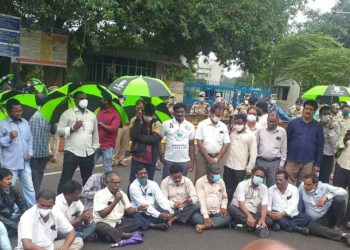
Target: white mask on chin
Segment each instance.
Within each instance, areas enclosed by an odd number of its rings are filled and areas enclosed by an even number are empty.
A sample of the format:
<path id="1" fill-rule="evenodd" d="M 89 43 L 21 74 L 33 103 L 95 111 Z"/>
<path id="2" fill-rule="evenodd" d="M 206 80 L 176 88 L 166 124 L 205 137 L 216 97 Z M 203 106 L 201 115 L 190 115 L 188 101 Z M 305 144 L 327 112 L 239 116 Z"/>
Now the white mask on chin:
<path id="1" fill-rule="evenodd" d="M 214 115 L 212 118 L 211 118 L 214 123 L 218 123 L 220 120 L 220 118 Z"/>

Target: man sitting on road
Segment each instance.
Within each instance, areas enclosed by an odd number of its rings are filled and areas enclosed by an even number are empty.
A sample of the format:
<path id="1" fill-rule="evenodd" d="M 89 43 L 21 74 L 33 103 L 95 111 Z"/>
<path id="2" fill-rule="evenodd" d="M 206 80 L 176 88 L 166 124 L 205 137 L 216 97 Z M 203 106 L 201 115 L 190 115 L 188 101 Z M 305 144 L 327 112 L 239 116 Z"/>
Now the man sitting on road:
<path id="1" fill-rule="evenodd" d="M 200 210 L 200 206 L 198 202 L 198 197 L 194 186 L 191 180 L 183 175 L 184 170 L 183 169 L 182 164 L 177 164 L 175 163 L 170 166 L 169 173 L 170 171 L 170 176 L 166 177 L 161 183 L 161 189 L 165 197 L 167 198 L 170 205 L 173 209 L 175 213 L 176 220 L 180 222 L 185 224 L 191 219 L 192 215 Z"/>
<path id="2" fill-rule="evenodd" d="M 79 237 L 75 237 L 75 232 L 73 227 L 59 209 L 54 208 L 56 194 L 49 190 L 43 190 L 39 192 L 37 203 L 24 213 L 20 220 L 18 228 L 18 243 L 17 250 L 30 249 L 60 249 L 79 250 L 83 248 L 83 240 Z M 58 233 L 66 234 L 66 238 L 61 240 L 56 240 Z"/>
<path id="3" fill-rule="evenodd" d="M 92 209 L 94 197 L 96 193 L 106 187 L 106 175 L 109 173 L 97 173 L 92 175 L 84 186 L 82 192 L 82 198 L 85 209 Z"/>
<path id="4" fill-rule="evenodd" d="M 131 241 L 133 237 L 142 237 L 142 234 L 136 231 L 141 228 L 141 223 L 137 218 L 125 217 L 125 212 L 128 214 L 135 214 L 139 211 L 144 211 L 147 207 L 146 205 L 141 205 L 136 208 L 132 207 L 126 194 L 119 189 L 121 181 L 121 179 L 115 171 L 111 171 L 106 176 L 107 187 L 97 192 L 94 198 L 94 219 L 97 224 L 96 231 L 100 237 L 110 242 L 121 243 L 121 239 L 129 238 Z"/>
<path id="5" fill-rule="evenodd" d="M 54 207 L 61 211 L 77 232 L 81 233 L 81 238 L 85 241 L 96 240 L 98 236 L 94 233 L 96 226 L 96 224 L 92 222 L 92 210 L 85 210 L 84 206 L 80 200 L 82 187 L 81 184 L 74 180 L 68 180 L 62 187 L 62 193 L 56 197 L 55 205 Z"/>
<path id="6" fill-rule="evenodd" d="M 147 171 L 146 168 L 141 166 L 142 167 L 137 168 L 135 173 L 137 178 L 130 184 L 129 190 L 131 202 L 132 206 L 136 208 L 142 205 L 148 205 L 147 210 L 141 214 L 143 219 L 143 227 L 145 230 L 149 228 L 160 230 L 167 230 L 175 219 L 173 215 L 173 211 L 170 206 L 167 199 L 164 196 L 162 192 L 157 183 L 153 181 L 148 179 Z M 156 203 L 160 207 L 159 210 L 156 206 Z"/>
<path id="7" fill-rule="evenodd" d="M 265 238 L 269 236 L 268 226 L 271 226 L 273 223 L 271 219 L 267 216 L 268 194 L 268 188 L 263 183 L 265 172 L 265 168 L 257 166 L 252 171 L 252 178 L 243 181 L 239 183 L 235 192 L 233 198 L 232 202 L 228 209 L 235 222 L 241 224 L 246 225 L 257 232 L 260 238 Z"/>
<path id="8" fill-rule="evenodd" d="M 304 177 L 304 182 L 299 187 L 300 198 L 299 207 L 299 211 L 305 211 L 305 213 L 313 219 L 308 226 L 310 231 L 310 234 L 338 241 L 345 241 L 350 247 L 350 234 L 342 232 L 339 227 L 344 219 L 346 206 L 345 198 L 347 194 L 346 190 L 340 187 L 336 187 L 328 184 L 320 182 L 315 174 L 309 174 Z"/>
<path id="9" fill-rule="evenodd" d="M 195 186 L 200 204 L 201 208 L 201 214 L 195 213 L 192 217 L 193 222 L 196 224 L 196 232 L 201 233 L 204 229 L 213 228 L 219 228 L 224 227 L 231 222 L 231 217 L 227 210 L 227 206 L 228 200 L 224 181 L 221 179 L 220 172 L 220 165 L 216 163 L 207 165 L 207 174 L 198 179 Z"/>
<path id="10" fill-rule="evenodd" d="M 274 230 L 277 231 L 281 228 L 286 231 L 291 232 L 297 232 L 306 235 L 310 234 L 308 228 L 306 227 L 311 220 L 311 218 L 305 214 L 298 211 L 299 193 L 298 188 L 288 182 L 288 173 L 284 170 L 279 170 L 276 175 L 276 184 L 270 187 L 269 190 L 268 215 L 275 222 L 274 226 Z"/>

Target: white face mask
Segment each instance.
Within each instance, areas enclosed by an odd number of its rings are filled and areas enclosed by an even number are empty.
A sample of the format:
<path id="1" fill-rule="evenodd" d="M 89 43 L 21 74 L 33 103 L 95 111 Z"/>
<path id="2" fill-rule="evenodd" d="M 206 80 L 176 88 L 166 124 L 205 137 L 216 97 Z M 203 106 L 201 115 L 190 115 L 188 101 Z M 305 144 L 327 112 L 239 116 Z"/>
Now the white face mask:
<path id="1" fill-rule="evenodd" d="M 79 101 L 79 107 L 83 109 L 86 109 L 88 105 L 88 100 L 87 99 L 83 99 Z"/>
<path id="2" fill-rule="evenodd" d="M 151 116 L 143 116 L 144 121 L 147 122 L 151 122 L 153 119 L 153 117 Z"/>
<path id="3" fill-rule="evenodd" d="M 243 130 L 244 126 L 245 125 L 235 125 L 234 128 L 237 132 L 241 132 Z"/>
<path id="4" fill-rule="evenodd" d="M 43 217 L 45 217 L 49 215 L 51 211 L 51 209 L 47 209 L 39 208 L 38 209 L 39 214 Z"/>
<path id="5" fill-rule="evenodd" d="M 203 97 L 199 97 L 199 101 L 202 102 L 206 99 Z"/>
<path id="6" fill-rule="evenodd" d="M 218 123 L 220 120 L 220 118 L 214 115 L 213 114 L 212 118 L 211 118 L 214 123 Z"/>
<path id="7" fill-rule="evenodd" d="M 256 121 L 257 118 L 258 117 L 252 114 L 248 114 L 247 116 L 247 120 L 250 122 L 252 122 Z"/>

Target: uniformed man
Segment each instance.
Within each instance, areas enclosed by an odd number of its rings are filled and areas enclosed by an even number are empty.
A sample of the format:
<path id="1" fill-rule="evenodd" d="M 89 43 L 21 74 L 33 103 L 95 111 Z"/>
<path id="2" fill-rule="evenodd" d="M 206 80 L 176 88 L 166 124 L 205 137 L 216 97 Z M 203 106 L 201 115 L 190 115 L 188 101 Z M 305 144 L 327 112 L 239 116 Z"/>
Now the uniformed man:
<path id="1" fill-rule="evenodd" d="M 237 111 L 237 113 L 235 110 L 235 114 L 243 114 L 247 115 L 247 110 L 251 107 L 255 107 L 257 102 L 257 98 L 254 96 L 252 96 L 250 97 L 243 102 L 245 103 L 242 103 L 238 106 Z"/>
<path id="2" fill-rule="evenodd" d="M 221 103 L 224 108 L 224 115 L 225 117 L 229 116 L 233 116 L 234 112 L 234 109 L 232 104 L 227 102 L 226 100 L 221 97 L 221 93 L 216 93 L 216 96 L 215 103 Z"/>
<path id="3" fill-rule="evenodd" d="M 173 108 L 176 102 L 175 101 L 175 94 L 173 93 L 172 92 L 168 99 L 166 104 L 169 112 L 173 117 L 174 110 L 173 112 Z"/>
<path id="4" fill-rule="evenodd" d="M 199 93 L 199 102 L 197 102 L 193 103 L 192 108 L 191 106 L 190 114 L 201 115 L 208 115 L 210 111 L 210 104 L 206 102 L 205 101 L 205 91 L 204 93 L 203 91 Z"/>
<path id="5" fill-rule="evenodd" d="M 337 103 L 333 103 L 331 106 L 331 115 L 333 122 L 335 122 L 339 124 L 343 117 L 342 116 L 342 112 L 340 112 L 340 105 Z"/>
<path id="6" fill-rule="evenodd" d="M 298 118 L 302 116 L 303 110 L 303 100 L 301 98 L 297 98 L 296 103 L 295 101 L 295 105 L 293 105 L 293 106 L 289 108 L 288 112 L 288 116 L 292 119 Z"/>

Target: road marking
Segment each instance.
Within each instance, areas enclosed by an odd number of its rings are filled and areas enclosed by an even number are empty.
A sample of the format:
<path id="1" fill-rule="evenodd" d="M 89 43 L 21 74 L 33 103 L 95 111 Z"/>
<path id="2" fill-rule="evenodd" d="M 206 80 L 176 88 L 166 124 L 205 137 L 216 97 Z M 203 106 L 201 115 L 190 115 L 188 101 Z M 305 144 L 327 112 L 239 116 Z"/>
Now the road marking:
<path id="1" fill-rule="evenodd" d="M 44 176 L 48 176 L 53 175 L 60 174 L 63 172 L 61 171 L 55 171 L 57 172 L 53 172 L 45 173 Z M 98 164 L 94 166 L 96 167 L 94 168 L 101 167 L 103 166 L 103 164 Z M 80 171 L 80 168 L 78 168 L 74 171 L 77 172 L 75 171 Z"/>

